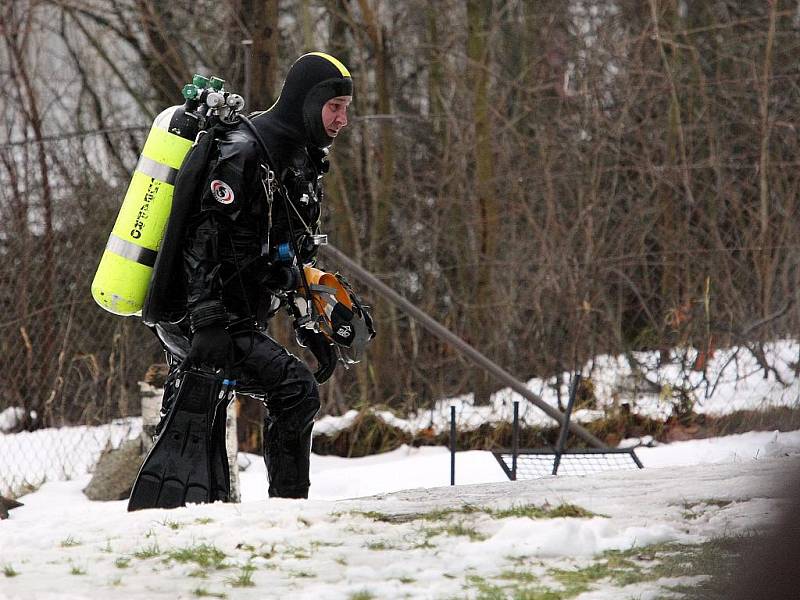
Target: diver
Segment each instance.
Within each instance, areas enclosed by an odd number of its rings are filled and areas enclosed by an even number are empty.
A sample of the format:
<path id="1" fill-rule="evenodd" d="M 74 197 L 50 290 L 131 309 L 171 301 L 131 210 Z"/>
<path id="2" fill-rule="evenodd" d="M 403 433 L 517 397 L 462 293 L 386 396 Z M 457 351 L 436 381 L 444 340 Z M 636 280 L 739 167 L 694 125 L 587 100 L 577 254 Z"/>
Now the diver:
<path id="1" fill-rule="evenodd" d="M 347 114 L 353 95 L 353 81 L 345 65 L 328 54 L 313 52 L 297 58 L 289 70 L 275 105 L 230 127 L 209 131 L 204 153 L 195 153 L 194 163 L 180 167 L 186 183 L 176 182 L 176 203 L 180 193 L 194 196 L 181 225 L 179 240 L 166 243 L 160 252 L 175 253 L 178 270 L 157 268 L 143 314 L 167 352 L 170 370 L 161 417 L 166 416 L 178 389 L 179 372 L 190 367 L 209 369 L 237 379 L 237 390 L 263 397 L 267 408 L 264 429 L 263 453 L 268 475 L 270 497 L 307 498 L 309 487 L 309 460 L 313 422 L 320 405 L 318 386 L 332 375 L 337 363 L 337 351 L 331 339 L 304 322 L 308 317 L 294 310 L 297 341 L 311 350 L 319 365 L 315 372 L 266 333 L 267 321 L 284 306 L 294 290 L 308 290 L 303 268 L 315 263 L 317 251 L 326 238 L 320 232 L 322 180 L 329 167 L 328 150 L 348 122 Z"/>

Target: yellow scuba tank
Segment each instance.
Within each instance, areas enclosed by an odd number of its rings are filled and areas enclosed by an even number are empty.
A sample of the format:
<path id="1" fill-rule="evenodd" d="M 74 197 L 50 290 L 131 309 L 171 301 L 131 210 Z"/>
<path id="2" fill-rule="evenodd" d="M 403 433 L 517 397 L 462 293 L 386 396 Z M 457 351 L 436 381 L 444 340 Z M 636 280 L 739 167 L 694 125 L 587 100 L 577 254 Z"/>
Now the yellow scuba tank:
<path id="1" fill-rule="evenodd" d="M 168 108 L 158 115 L 151 128 L 101 259 L 91 287 L 92 296 L 101 307 L 117 315 L 127 316 L 140 314 L 151 278 L 157 254 L 171 210 L 175 177 L 199 130 L 204 128 L 207 118 L 212 115 L 231 118 L 245 104 L 240 96 L 223 92 L 223 79 L 195 75 L 192 83 L 182 88 L 186 104 Z"/>

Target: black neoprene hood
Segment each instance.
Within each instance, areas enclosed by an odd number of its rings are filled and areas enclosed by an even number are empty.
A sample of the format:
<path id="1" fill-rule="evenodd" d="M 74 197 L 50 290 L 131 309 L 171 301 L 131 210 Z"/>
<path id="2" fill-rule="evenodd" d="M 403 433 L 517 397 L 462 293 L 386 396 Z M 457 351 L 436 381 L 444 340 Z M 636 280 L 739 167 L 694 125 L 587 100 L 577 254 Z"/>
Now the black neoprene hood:
<path id="1" fill-rule="evenodd" d="M 332 56 L 319 52 L 302 55 L 291 67 L 284 82 L 279 98 L 270 112 L 292 130 L 302 136 L 305 143 L 321 148 L 329 146 L 334 140 L 326 133 L 321 114 L 324 104 L 332 98 L 340 96 L 353 96 L 353 83 L 348 70 L 342 63 Z"/>

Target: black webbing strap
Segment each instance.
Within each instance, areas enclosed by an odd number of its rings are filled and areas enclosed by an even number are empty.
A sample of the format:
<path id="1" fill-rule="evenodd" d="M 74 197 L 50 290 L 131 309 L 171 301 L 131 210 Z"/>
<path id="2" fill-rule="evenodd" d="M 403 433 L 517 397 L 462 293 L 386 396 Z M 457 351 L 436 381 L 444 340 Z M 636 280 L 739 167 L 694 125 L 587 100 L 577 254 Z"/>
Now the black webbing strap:
<path id="1" fill-rule="evenodd" d="M 240 118 L 250 130 L 257 142 L 267 162 L 267 167 L 271 169 L 275 174 L 275 179 L 278 184 L 278 193 L 282 198 L 287 215 L 287 219 L 292 247 L 296 258 L 300 262 L 300 255 L 294 231 L 289 204 L 291 201 L 288 196 L 288 191 L 284 185 L 280 174 L 265 142 L 251 120 L 240 114 Z M 309 314 L 314 308 L 314 304 L 312 298 L 310 288 L 302 264 L 298 264 L 298 268 L 300 272 L 301 280 L 309 307 Z"/>

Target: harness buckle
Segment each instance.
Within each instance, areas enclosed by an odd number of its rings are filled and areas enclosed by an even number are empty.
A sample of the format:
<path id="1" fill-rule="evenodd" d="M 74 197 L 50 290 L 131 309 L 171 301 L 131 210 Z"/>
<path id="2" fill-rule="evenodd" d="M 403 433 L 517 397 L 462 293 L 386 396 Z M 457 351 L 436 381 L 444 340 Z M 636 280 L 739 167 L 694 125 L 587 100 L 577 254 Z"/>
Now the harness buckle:
<path id="1" fill-rule="evenodd" d="M 269 204 L 273 204 L 274 194 L 277 189 L 277 185 L 275 172 L 266 165 L 265 164 L 261 164 L 264 174 L 261 180 Z"/>

